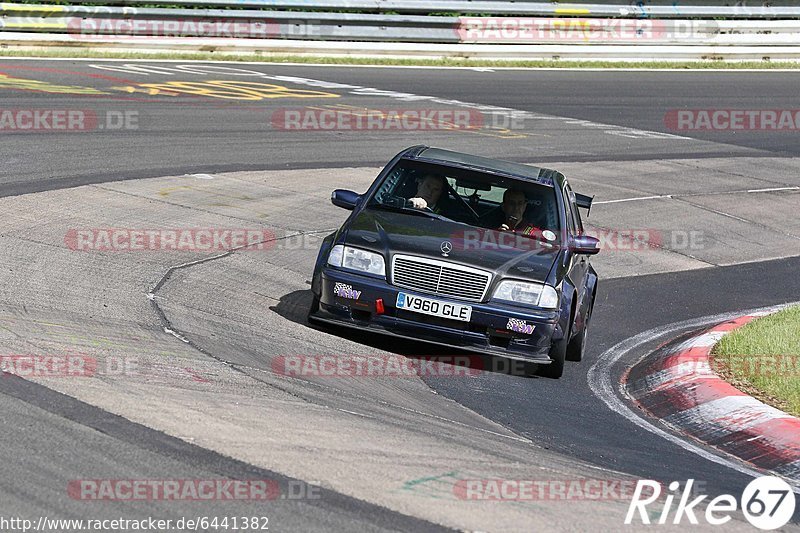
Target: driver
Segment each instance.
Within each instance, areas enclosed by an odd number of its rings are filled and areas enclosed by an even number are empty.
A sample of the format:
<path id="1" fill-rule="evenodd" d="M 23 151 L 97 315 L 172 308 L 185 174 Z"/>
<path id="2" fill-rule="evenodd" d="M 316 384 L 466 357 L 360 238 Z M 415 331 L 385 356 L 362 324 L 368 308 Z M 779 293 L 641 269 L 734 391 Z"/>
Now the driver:
<path id="1" fill-rule="evenodd" d="M 428 174 L 421 178 L 418 182 L 416 195 L 408 200 L 411 206 L 417 209 L 429 209 L 435 213 L 440 213 L 442 206 L 439 201 L 446 188 L 446 181 L 445 177 L 440 175 Z"/>

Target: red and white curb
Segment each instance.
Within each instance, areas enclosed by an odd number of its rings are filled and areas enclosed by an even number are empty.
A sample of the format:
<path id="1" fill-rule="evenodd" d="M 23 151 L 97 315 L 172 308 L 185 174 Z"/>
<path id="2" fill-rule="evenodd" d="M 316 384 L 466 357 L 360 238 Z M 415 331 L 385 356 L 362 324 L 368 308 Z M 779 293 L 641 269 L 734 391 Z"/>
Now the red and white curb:
<path id="1" fill-rule="evenodd" d="M 725 334 L 769 312 L 746 315 L 720 324 L 680 344 L 655 358 L 648 358 L 631 369 L 624 379 L 627 392 L 638 406 L 674 429 L 722 451 L 737 457 L 760 469 L 772 471 L 800 484 L 800 419 L 767 405 L 739 390 L 719 377 L 712 369 L 709 360 L 713 347 Z"/>

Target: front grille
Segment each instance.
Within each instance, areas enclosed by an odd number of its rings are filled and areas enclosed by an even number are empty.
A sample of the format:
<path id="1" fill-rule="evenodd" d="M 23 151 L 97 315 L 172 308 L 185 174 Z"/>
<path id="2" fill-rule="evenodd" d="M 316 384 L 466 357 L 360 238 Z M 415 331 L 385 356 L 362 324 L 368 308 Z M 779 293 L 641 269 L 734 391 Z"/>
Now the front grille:
<path id="1" fill-rule="evenodd" d="M 394 255 L 392 265 L 392 283 L 396 286 L 436 295 L 471 301 L 481 301 L 485 294 L 492 275 L 488 272 L 448 262 L 412 256 L 400 255 Z"/>

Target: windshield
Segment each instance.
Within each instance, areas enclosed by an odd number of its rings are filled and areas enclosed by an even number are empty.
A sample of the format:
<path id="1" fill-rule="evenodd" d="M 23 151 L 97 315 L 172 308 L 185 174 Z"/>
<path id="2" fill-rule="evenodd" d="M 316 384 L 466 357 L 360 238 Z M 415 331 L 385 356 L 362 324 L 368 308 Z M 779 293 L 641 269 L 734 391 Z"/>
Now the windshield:
<path id="1" fill-rule="evenodd" d="M 367 208 L 404 211 L 410 214 L 424 213 L 485 229 L 509 231 L 531 237 L 540 237 L 544 231 L 549 231 L 547 240 L 554 240 L 560 229 L 556 197 L 553 187 L 525 180 L 497 176 L 477 171 L 455 168 L 416 161 L 401 160 L 388 174 L 367 204 Z"/>

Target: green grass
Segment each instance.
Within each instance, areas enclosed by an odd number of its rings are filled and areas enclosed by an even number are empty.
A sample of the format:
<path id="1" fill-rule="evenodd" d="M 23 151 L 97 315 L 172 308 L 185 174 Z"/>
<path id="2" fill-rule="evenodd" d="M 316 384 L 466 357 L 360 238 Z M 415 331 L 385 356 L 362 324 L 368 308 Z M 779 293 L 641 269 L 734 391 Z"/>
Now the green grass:
<path id="1" fill-rule="evenodd" d="M 800 305 L 766 317 L 760 318 L 727 335 L 714 347 L 713 354 L 720 373 L 738 387 L 762 400 L 795 415 L 800 416 Z"/>
<path id="2" fill-rule="evenodd" d="M 333 57 L 260 54 L 239 54 L 208 52 L 177 52 L 173 53 L 121 52 L 90 50 L 77 48 L 71 49 L 52 49 L 30 50 L 0 49 L 0 57 L 81 58 L 114 59 L 170 59 L 204 61 L 256 62 L 357 65 L 462 67 L 473 67 L 558 68 L 646 68 L 669 69 L 717 69 L 721 68 L 736 69 L 800 69 L 800 62 L 764 61 L 740 62 L 710 61 L 682 62 L 623 62 L 601 61 L 533 60 L 496 60 L 457 58 L 427 59 L 407 58 L 403 59 L 381 58 L 365 58 L 342 56 Z"/>

